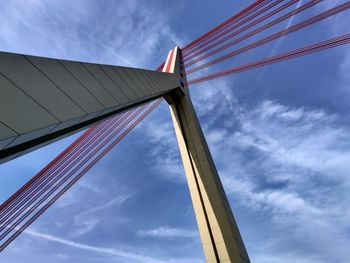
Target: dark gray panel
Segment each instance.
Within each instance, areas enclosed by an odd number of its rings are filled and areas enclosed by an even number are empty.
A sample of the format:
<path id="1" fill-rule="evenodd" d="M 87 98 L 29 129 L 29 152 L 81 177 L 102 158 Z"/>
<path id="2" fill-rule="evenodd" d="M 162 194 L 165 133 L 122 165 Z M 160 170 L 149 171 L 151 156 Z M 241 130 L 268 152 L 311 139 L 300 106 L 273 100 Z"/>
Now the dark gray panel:
<path id="1" fill-rule="evenodd" d="M 4 139 L 6 139 L 10 137 L 16 136 L 19 134 L 17 133 L 2 123 L 0 121 L 0 141 Z M 1 97 L 0 99 L 1 101 Z"/>
<path id="2" fill-rule="evenodd" d="M 130 71 L 127 70 L 123 68 L 118 68 L 118 70 L 115 70 L 121 77 L 125 82 L 130 89 L 131 89 L 137 94 L 138 98 L 141 98 L 145 96 L 147 94 L 142 90 L 136 85 L 137 81 L 137 80 L 135 77 L 131 76 Z"/>
<path id="3" fill-rule="evenodd" d="M 125 103 L 129 100 L 125 94 L 120 90 L 112 80 L 102 69 L 99 65 L 87 63 L 84 63 L 85 67 L 90 71 L 90 73 L 94 75 L 105 88 L 114 98 L 119 103 Z"/>
<path id="4" fill-rule="evenodd" d="M 97 112 L 105 107 L 84 87 L 56 60 L 52 59 L 42 58 L 39 57 L 25 56 L 37 67 L 48 77 L 75 102 L 87 113 Z"/>
<path id="5" fill-rule="evenodd" d="M 73 101 L 51 82 L 35 67 L 22 55 L 2 53 L 0 63 L 0 72 L 14 83 L 27 94 L 59 119 L 63 121 L 77 117 L 84 113 Z"/>
<path id="6" fill-rule="evenodd" d="M 166 75 L 162 75 L 162 77 L 160 74 L 156 73 L 155 72 L 154 76 L 158 81 L 161 85 L 161 88 L 162 90 L 166 88 L 166 81 L 164 79 Z"/>
<path id="7" fill-rule="evenodd" d="M 81 121 L 81 120 L 87 115 L 83 116 L 70 120 L 66 121 L 62 123 L 61 123 L 54 128 L 54 129 L 50 131 L 50 133 L 55 132 L 59 130 L 61 130 L 67 127 L 80 123 Z M 93 114 L 92 112 L 91 114 Z"/>
<path id="8" fill-rule="evenodd" d="M 116 83 L 115 80 L 109 75 L 112 74 L 114 74 L 114 71 L 110 68 L 113 68 L 110 66 L 94 65 L 99 68 L 104 75 L 105 75 L 108 80 L 105 81 L 111 80 L 110 81 L 110 85 L 106 86 L 108 87 L 110 92 L 116 97 L 118 98 L 118 100 L 121 104 L 129 102 L 130 99 L 128 97 L 119 86 L 123 84 L 121 83 Z M 109 71 L 110 73 L 111 74 L 106 73 Z"/>
<path id="9" fill-rule="evenodd" d="M 15 86 L 4 77 L 0 74 L 0 85 L 1 89 L 0 104 L 0 120 L 9 127 L 18 133 L 25 133 L 34 130 L 53 125 L 58 123 L 58 120 L 24 93 Z"/>
<path id="10" fill-rule="evenodd" d="M 141 73 L 143 74 L 144 78 L 145 78 L 150 82 L 151 86 L 150 88 L 155 91 L 158 92 L 162 91 L 161 90 L 159 85 L 155 80 L 153 76 L 152 72 L 148 71 L 142 71 Z"/>
<path id="11" fill-rule="evenodd" d="M 125 82 L 120 76 L 120 75 L 116 73 L 112 66 L 109 66 L 101 65 L 101 67 L 104 71 L 113 81 L 128 98 L 130 100 L 128 101 L 133 100 L 138 98 L 138 97 L 134 91 L 129 88 Z"/>
<path id="12" fill-rule="evenodd" d="M 153 79 L 154 83 L 156 83 L 157 88 L 160 92 L 161 91 L 164 89 L 163 85 L 159 80 L 156 75 L 157 74 L 149 74 L 149 77 Z"/>
<path id="13" fill-rule="evenodd" d="M 144 70 L 131 69 L 130 70 L 135 77 L 136 75 L 137 81 L 138 79 L 137 86 L 142 89 L 143 89 L 144 93 L 146 93 L 149 97 L 149 95 L 157 93 L 157 92 L 153 87 L 153 86 L 149 80 L 147 78 L 146 80 L 144 76 L 141 72 Z"/>
<path id="14" fill-rule="evenodd" d="M 118 110 L 118 108 L 121 108 L 119 107 L 113 107 L 109 108 L 105 110 L 102 112 L 101 111 L 101 115 L 110 113 L 110 112 Z"/>
<path id="15" fill-rule="evenodd" d="M 13 140 L 18 136 L 18 134 L 12 130 L 2 123 L 0 121 L 0 150 L 2 149 L 6 146 Z"/>
<path id="16" fill-rule="evenodd" d="M 101 112 L 95 112 L 97 113 L 93 113 L 85 116 L 79 121 L 82 122 L 92 119 L 101 115 Z"/>
<path id="17" fill-rule="evenodd" d="M 0 119 L 13 133 L 2 132 L 0 127 L 0 148 L 1 157 L 10 159 L 32 150 L 94 124 L 109 116 L 116 111 L 123 111 L 148 100 L 162 95 L 178 86 L 177 79 L 173 74 L 155 72 L 146 70 L 95 64 L 75 62 L 5 53 L 0 52 L 0 75 L 0 108 Z"/>
<path id="18" fill-rule="evenodd" d="M 179 87 L 179 79 L 178 77 L 174 77 L 174 75 L 169 73 L 164 73 L 156 72 L 156 76 L 158 76 L 160 80 L 164 82 L 164 88 L 171 86 L 172 87 Z"/>
<path id="19" fill-rule="evenodd" d="M 153 72 L 152 74 L 152 71 L 150 75 L 154 82 L 155 82 L 157 86 L 159 91 L 163 91 L 164 89 L 164 88 L 161 82 L 159 81 L 157 76 L 158 76 L 157 72 Z"/>
<path id="20" fill-rule="evenodd" d="M 0 143 L 0 150 L 4 148 L 16 138 L 16 136 L 12 137 L 7 138 L 9 139 L 1 140 Z"/>
<path id="21" fill-rule="evenodd" d="M 109 107 L 118 104 L 118 102 L 113 99 L 113 98 L 103 87 L 89 72 L 85 67 L 83 67 L 81 63 L 74 62 L 68 61 L 63 61 L 63 60 L 59 62 L 61 62 L 72 74 L 76 79 L 78 79 L 81 84 L 82 84 L 105 106 Z"/>
<path id="22" fill-rule="evenodd" d="M 19 136 L 9 144 L 5 147 L 5 149 L 18 145 L 22 143 L 33 139 L 38 137 L 43 136 L 49 133 L 56 125 L 54 125 L 52 126 L 46 127 L 41 129 L 32 131 L 27 133 L 24 133 Z"/>

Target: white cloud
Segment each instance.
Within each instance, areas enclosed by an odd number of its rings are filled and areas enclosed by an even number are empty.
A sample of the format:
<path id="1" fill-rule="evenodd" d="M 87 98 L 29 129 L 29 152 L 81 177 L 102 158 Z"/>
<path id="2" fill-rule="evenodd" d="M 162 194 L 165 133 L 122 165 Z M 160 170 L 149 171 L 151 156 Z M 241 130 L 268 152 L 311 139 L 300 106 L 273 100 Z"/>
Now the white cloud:
<path id="1" fill-rule="evenodd" d="M 106 255 L 114 256 L 118 257 L 127 258 L 131 260 L 135 260 L 141 262 L 152 263 L 175 262 L 181 262 L 176 260 L 171 259 L 167 260 L 162 260 L 155 258 L 136 253 L 117 249 L 113 248 L 109 248 L 89 245 L 69 240 L 48 234 L 30 230 L 25 231 L 25 233 L 31 236 L 39 238 L 53 242 L 61 244 L 86 251 L 98 253 Z"/>
<path id="2" fill-rule="evenodd" d="M 86 216 L 89 214 L 94 214 L 101 211 L 106 210 L 113 207 L 115 208 L 121 205 L 133 196 L 132 194 L 121 194 L 113 198 L 105 203 L 101 205 L 95 206 L 83 211 L 78 215 L 81 216 Z"/>
<path id="3" fill-rule="evenodd" d="M 269 101 L 265 101 L 259 106 L 241 116 L 241 129 L 227 139 L 232 142 L 237 141 L 238 145 L 245 147 L 252 147 L 272 157 L 281 164 L 290 164 L 324 174 L 325 176 L 340 177 L 346 177 L 350 168 L 349 163 L 345 161 L 350 155 L 350 149 L 342 147 L 345 143 L 349 142 L 348 128 L 337 124 L 337 116 L 333 114 L 328 114 L 322 110 L 315 109 L 297 108 L 292 108 Z"/>
<path id="4" fill-rule="evenodd" d="M 94 62 L 143 67 L 152 65 L 155 61 L 154 56 L 160 50 L 165 54 L 165 47 L 182 44 L 180 40 L 169 26 L 167 18 L 162 12 L 138 0 L 124 0 L 107 4 L 110 9 L 103 9 L 97 1 L 88 0 L 82 5 L 80 1 L 28 1 L 24 2 L 17 0 L 13 1 L 4 1 L 0 14 L 0 43 L 3 50 L 15 52 Z"/>
<path id="5" fill-rule="evenodd" d="M 238 201 L 240 205 L 256 213 L 262 214 L 273 221 L 273 226 L 283 227 L 288 239 L 284 236 L 281 241 L 264 250 L 258 247 L 253 255 L 256 262 L 278 262 L 282 257 L 284 262 L 326 262 L 331 258 L 338 262 L 345 262 L 350 256 L 348 249 L 350 238 L 347 231 L 350 211 L 348 208 L 350 180 L 349 176 L 350 166 L 350 138 L 349 127 L 342 124 L 340 115 L 330 114 L 324 110 L 307 107 L 294 107 L 267 100 L 249 107 L 241 105 L 237 102 L 228 110 L 228 100 L 212 96 L 200 96 L 197 106 L 206 110 L 199 110 L 202 119 L 209 119 L 208 124 L 212 122 L 217 125 L 205 125 L 205 133 L 214 157 L 217 161 L 223 184 L 230 197 Z M 308 246 L 309 251 L 295 251 L 292 259 L 285 259 L 293 253 L 281 253 L 279 246 L 288 246 L 292 241 Z M 230 92 L 222 82 L 214 92 Z M 215 110 L 215 116 L 211 116 L 210 112 Z M 292 245 L 289 250 L 297 248 Z"/>
<path id="6" fill-rule="evenodd" d="M 80 31 L 89 38 L 100 46 L 104 48 L 105 50 L 110 52 L 111 54 L 115 55 L 118 59 L 122 61 L 127 65 L 136 68 L 137 66 L 135 65 L 127 59 L 115 51 L 113 48 L 106 44 L 95 38 L 89 34 L 83 31 Z"/>
<path id="7" fill-rule="evenodd" d="M 95 217 L 96 218 L 86 218 L 82 219 L 78 216 L 75 216 L 74 219 L 76 227 L 73 232 L 72 230 L 69 234 L 70 237 L 78 237 L 86 234 L 94 230 L 96 226 L 100 223 L 101 220 Z M 77 218 L 80 218 L 80 220 L 77 220 Z"/>
<path id="8" fill-rule="evenodd" d="M 82 243 L 62 238 L 49 234 L 31 230 L 26 230 L 24 233 L 30 236 L 53 242 L 64 245 L 74 248 L 87 251 L 87 252 L 98 253 L 102 255 L 128 259 L 133 261 L 149 263 L 161 263 L 165 262 L 170 263 L 190 263 L 202 262 L 195 259 L 187 258 L 168 258 L 162 259 L 137 253 L 131 251 L 114 248 L 104 247 L 89 245 Z M 65 258 L 67 255 L 64 255 Z"/>
<path id="9" fill-rule="evenodd" d="M 127 200 L 133 196 L 130 194 L 120 194 L 108 201 L 107 201 L 101 205 L 93 206 L 90 207 L 73 215 L 73 222 L 75 229 L 69 233 L 69 237 L 78 237 L 86 234 L 94 230 L 101 222 L 102 217 L 101 213 L 112 210 L 115 211 Z M 106 198 L 107 200 L 110 198 Z"/>
<path id="10" fill-rule="evenodd" d="M 198 231 L 184 228 L 175 227 L 163 226 L 159 226 L 159 227 L 152 229 L 144 230 L 140 230 L 136 233 L 141 236 L 157 238 L 198 238 L 199 234 L 198 235 Z"/>
<path id="11" fill-rule="evenodd" d="M 152 160 L 151 166 L 155 173 L 161 175 L 161 178 L 181 183 L 185 182 L 185 177 L 175 134 L 174 128 L 170 116 L 170 112 L 164 102 L 159 110 L 163 110 L 164 114 L 168 114 L 165 118 L 158 115 L 157 118 L 149 119 L 138 126 L 139 132 L 143 134 L 144 138 L 150 146 L 148 149 L 148 153 Z"/>

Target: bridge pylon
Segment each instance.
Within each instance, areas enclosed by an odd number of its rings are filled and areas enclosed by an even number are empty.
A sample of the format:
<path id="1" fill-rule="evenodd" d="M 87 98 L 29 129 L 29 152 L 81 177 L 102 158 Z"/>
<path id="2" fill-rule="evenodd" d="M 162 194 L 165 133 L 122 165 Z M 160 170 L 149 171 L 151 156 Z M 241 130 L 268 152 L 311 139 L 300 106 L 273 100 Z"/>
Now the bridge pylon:
<path id="1" fill-rule="evenodd" d="M 249 263 L 250 261 L 237 225 L 214 163 L 192 103 L 188 89 L 186 76 L 180 48 L 176 47 L 169 52 L 165 65 L 163 68 L 163 72 L 178 74 L 179 88 L 171 92 L 165 97 L 169 105 L 172 119 L 190 192 L 194 210 L 207 263 Z"/>

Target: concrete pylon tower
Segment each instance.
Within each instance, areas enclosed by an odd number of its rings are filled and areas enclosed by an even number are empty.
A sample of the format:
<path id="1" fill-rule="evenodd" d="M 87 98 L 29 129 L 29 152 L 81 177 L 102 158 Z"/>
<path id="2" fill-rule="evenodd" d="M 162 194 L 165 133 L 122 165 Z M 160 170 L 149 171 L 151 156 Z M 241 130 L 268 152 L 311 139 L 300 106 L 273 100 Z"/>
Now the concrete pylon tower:
<path id="1" fill-rule="evenodd" d="M 185 72 L 180 49 L 176 47 L 170 51 L 162 71 L 177 74 L 180 88 L 171 92 L 165 97 L 169 105 L 172 118 L 190 192 L 198 226 L 207 263 L 249 263 L 250 261 L 232 212 L 219 177 L 214 163 L 190 98 Z"/>

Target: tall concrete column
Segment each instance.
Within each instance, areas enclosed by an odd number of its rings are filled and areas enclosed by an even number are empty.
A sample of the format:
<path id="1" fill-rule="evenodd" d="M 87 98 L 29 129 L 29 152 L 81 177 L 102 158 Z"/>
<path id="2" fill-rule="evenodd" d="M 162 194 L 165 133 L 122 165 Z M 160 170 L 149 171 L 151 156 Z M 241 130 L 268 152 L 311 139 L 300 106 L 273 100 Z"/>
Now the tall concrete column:
<path id="1" fill-rule="evenodd" d="M 179 89 L 169 94 L 166 98 L 168 102 L 184 167 L 200 234 L 207 263 L 249 263 L 250 261 L 222 185 L 194 109 L 189 93 L 184 68 L 182 64 L 181 50 L 177 47 L 170 51 L 166 62 L 162 71 L 178 74 L 179 78 Z"/>

